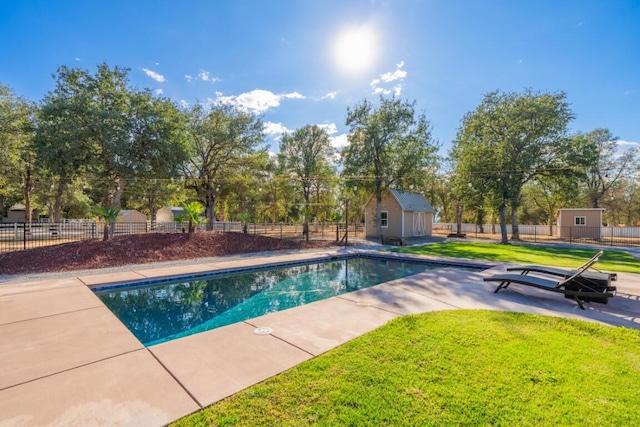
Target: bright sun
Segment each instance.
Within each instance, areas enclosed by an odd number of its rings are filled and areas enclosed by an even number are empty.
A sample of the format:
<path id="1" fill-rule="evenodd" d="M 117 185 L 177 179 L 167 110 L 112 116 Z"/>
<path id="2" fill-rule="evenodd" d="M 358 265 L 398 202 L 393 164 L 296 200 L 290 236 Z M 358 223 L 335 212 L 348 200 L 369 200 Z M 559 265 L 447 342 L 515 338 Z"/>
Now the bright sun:
<path id="1" fill-rule="evenodd" d="M 345 30 L 340 33 L 333 46 L 333 56 L 338 66 L 344 71 L 350 74 L 359 74 L 370 68 L 376 58 L 377 48 L 376 34 L 368 26 L 362 26 Z"/>

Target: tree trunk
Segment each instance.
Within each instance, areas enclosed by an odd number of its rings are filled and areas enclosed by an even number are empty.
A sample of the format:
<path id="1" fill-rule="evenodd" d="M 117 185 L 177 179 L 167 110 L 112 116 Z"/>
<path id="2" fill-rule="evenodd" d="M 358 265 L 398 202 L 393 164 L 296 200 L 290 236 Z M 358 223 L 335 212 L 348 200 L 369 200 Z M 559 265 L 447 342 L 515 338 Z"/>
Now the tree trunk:
<path id="1" fill-rule="evenodd" d="M 552 212 L 551 213 L 550 211 L 548 220 L 549 232 L 549 236 L 552 236 L 553 234 L 553 220 L 554 216 Z"/>
<path id="2" fill-rule="evenodd" d="M 506 221 L 507 213 L 507 207 L 506 203 L 503 203 L 500 208 L 500 217 L 501 239 L 501 244 L 508 244 L 508 240 L 507 225 Z"/>
<path id="3" fill-rule="evenodd" d="M 24 219 L 25 223 L 31 223 L 32 221 L 31 200 L 31 192 L 26 189 L 26 186 L 25 188 L 24 194 L 25 204 L 25 210 Z"/>
<path id="4" fill-rule="evenodd" d="M 210 231 L 213 230 L 215 200 L 213 192 L 213 185 L 209 182 L 205 182 L 206 199 L 205 203 L 206 211 L 206 218 L 207 222 L 206 226 L 206 230 Z"/>
<path id="5" fill-rule="evenodd" d="M 462 220 L 464 209 L 464 205 L 459 201 L 461 200 L 457 200 L 456 205 L 456 234 L 459 236 L 463 235 L 462 234 Z"/>
<path id="6" fill-rule="evenodd" d="M 309 192 L 305 192 L 304 194 L 305 198 L 305 206 L 303 230 L 303 236 L 305 237 L 306 241 L 309 241 L 309 224 L 308 219 L 310 212 Z"/>
<path id="7" fill-rule="evenodd" d="M 518 224 L 517 219 L 517 205 L 513 204 L 512 203 L 511 210 L 512 234 L 512 240 L 518 241 L 520 240 Z"/>
<path id="8" fill-rule="evenodd" d="M 119 209 L 121 208 L 121 197 L 123 193 L 124 189 L 125 183 L 124 179 L 120 178 L 119 177 L 118 184 L 114 197 L 114 201 L 113 206 Z"/>

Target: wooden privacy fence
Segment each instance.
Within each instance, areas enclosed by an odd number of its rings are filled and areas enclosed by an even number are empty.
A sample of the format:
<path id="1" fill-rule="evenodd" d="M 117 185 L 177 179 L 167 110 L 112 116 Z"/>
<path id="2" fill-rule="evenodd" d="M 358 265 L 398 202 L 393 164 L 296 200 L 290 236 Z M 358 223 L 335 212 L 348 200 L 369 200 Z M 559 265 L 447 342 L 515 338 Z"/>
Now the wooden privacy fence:
<path id="1" fill-rule="evenodd" d="M 69 221 L 58 223 L 0 223 L 0 252 L 16 251 L 39 247 L 84 240 L 102 239 L 104 223 L 99 223 L 92 221 Z M 214 222 L 209 224 L 205 223 L 197 225 L 197 232 L 203 232 L 209 230 L 224 232 L 243 232 L 283 239 L 303 238 L 303 223 L 250 223 L 244 224 L 240 222 Z M 158 233 L 182 233 L 188 231 L 188 223 L 184 222 L 115 222 L 113 232 L 113 236 L 135 234 Z M 340 240 L 343 236 L 347 227 L 342 223 L 309 223 L 309 239 L 320 240 Z M 349 223 L 348 228 L 349 237 L 364 237 L 364 225 Z"/>

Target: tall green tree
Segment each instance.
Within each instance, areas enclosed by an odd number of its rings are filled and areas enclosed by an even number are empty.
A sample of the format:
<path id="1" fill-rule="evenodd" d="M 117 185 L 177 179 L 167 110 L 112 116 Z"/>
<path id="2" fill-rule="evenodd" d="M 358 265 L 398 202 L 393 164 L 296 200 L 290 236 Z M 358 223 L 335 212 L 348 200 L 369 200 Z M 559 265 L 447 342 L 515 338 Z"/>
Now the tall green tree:
<path id="1" fill-rule="evenodd" d="M 229 175 L 262 161 L 267 153 L 258 149 L 264 138 L 263 125 L 262 121 L 254 115 L 240 110 L 228 105 L 218 105 L 208 110 L 199 104 L 194 106 L 187 111 L 190 152 L 190 159 L 182 166 L 182 171 L 187 181 L 186 187 L 194 189 L 200 200 L 204 203 L 208 228 L 212 228 L 214 219 L 216 188 L 224 187 L 225 181 L 229 181 Z"/>
<path id="2" fill-rule="evenodd" d="M 302 194 L 304 200 L 305 216 L 303 232 L 307 240 L 309 239 L 309 227 L 308 222 L 310 214 L 314 211 L 310 208 L 312 193 L 315 188 L 318 198 L 324 183 L 328 183 L 335 173 L 330 161 L 333 155 L 334 150 L 330 142 L 328 132 L 316 125 L 308 125 L 297 130 L 291 135 L 287 134 L 283 135 L 280 145 L 280 150 L 278 158 L 282 176 L 289 177 Z"/>
<path id="3" fill-rule="evenodd" d="M 120 198 L 127 183 L 134 179 L 147 178 L 167 178 L 178 175 L 178 166 L 186 160 L 186 131 L 184 117 L 176 106 L 168 100 L 156 97 L 148 90 L 140 90 L 131 86 L 128 79 L 128 69 L 117 67 L 112 68 L 103 62 L 93 74 L 84 69 L 60 67 L 54 77 L 57 87 L 45 96 L 39 118 L 41 123 L 36 140 L 36 149 L 42 159 L 48 164 L 52 174 L 59 177 L 61 183 L 67 182 L 78 174 L 84 174 L 94 189 L 100 193 L 103 206 L 120 206 Z"/>
<path id="4" fill-rule="evenodd" d="M 31 202 L 33 189 L 36 183 L 35 170 L 35 154 L 32 149 L 32 144 L 36 123 L 35 112 L 37 107 L 32 103 L 15 95 L 11 89 L 0 84 L 0 160 L 0 210 L 1 214 L 4 209 L 7 198 L 14 194 L 20 194 L 26 208 L 24 222 L 32 222 L 32 207 Z"/>
<path id="5" fill-rule="evenodd" d="M 618 143 L 618 139 L 607 129 L 598 128 L 586 133 L 579 133 L 571 137 L 571 149 L 575 156 L 579 158 L 584 171 L 584 187 L 590 207 L 595 208 L 601 207 L 602 199 L 612 192 L 619 180 L 632 180 L 637 166 L 637 149 L 622 150 Z"/>
<path id="6" fill-rule="evenodd" d="M 366 99 L 347 110 L 346 125 L 350 128 L 349 143 L 342 152 L 343 175 L 350 186 L 356 185 L 376 195 L 376 221 L 378 239 L 382 236 L 380 216 L 381 212 L 382 192 L 401 179 L 416 175 L 424 174 L 426 169 L 436 161 L 438 145 L 433 139 L 431 133 L 431 125 L 424 114 L 419 114 L 416 118 L 415 103 L 394 98 L 381 98 L 377 107 Z"/>
<path id="7" fill-rule="evenodd" d="M 566 136 L 568 123 L 574 118 L 563 93 L 548 93 L 526 90 L 522 93 L 497 91 L 486 94 L 478 107 L 465 115 L 453 145 L 451 156 L 454 161 L 456 178 L 462 188 L 466 182 L 468 187 L 481 191 L 491 200 L 494 209 L 500 213 L 502 243 L 508 243 L 506 224 L 507 208 L 511 206 L 512 239 L 519 239 L 517 213 L 523 185 L 540 174 L 548 174 L 571 168 L 563 154 L 568 143 Z"/>

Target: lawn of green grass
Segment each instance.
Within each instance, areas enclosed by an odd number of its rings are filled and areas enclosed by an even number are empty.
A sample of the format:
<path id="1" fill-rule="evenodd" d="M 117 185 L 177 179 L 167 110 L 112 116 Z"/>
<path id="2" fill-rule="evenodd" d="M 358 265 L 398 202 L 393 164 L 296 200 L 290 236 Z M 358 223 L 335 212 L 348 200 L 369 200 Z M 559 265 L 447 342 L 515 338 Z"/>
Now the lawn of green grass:
<path id="1" fill-rule="evenodd" d="M 506 262 L 522 264 L 537 264 L 562 267 L 576 267 L 582 264 L 595 255 L 600 249 L 591 249 L 562 246 L 514 245 L 506 245 L 490 243 L 460 242 L 447 242 L 417 246 L 411 246 L 392 250 L 398 252 L 472 259 L 479 259 L 500 262 Z M 640 262 L 631 255 L 623 251 L 603 249 L 605 253 L 594 267 L 602 271 L 640 273 Z"/>
<path id="2" fill-rule="evenodd" d="M 580 426 L 603 426 L 640 425 L 640 331 L 619 327 L 607 327 L 588 322 L 536 315 L 474 310 L 454 310 L 399 317 L 380 328 L 322 355 L 176 422 L 175 426 L 290 426 L 309 425 L 332 426 L 444 426 L 448 425 L 547 426 L 573 425 Z"/>

